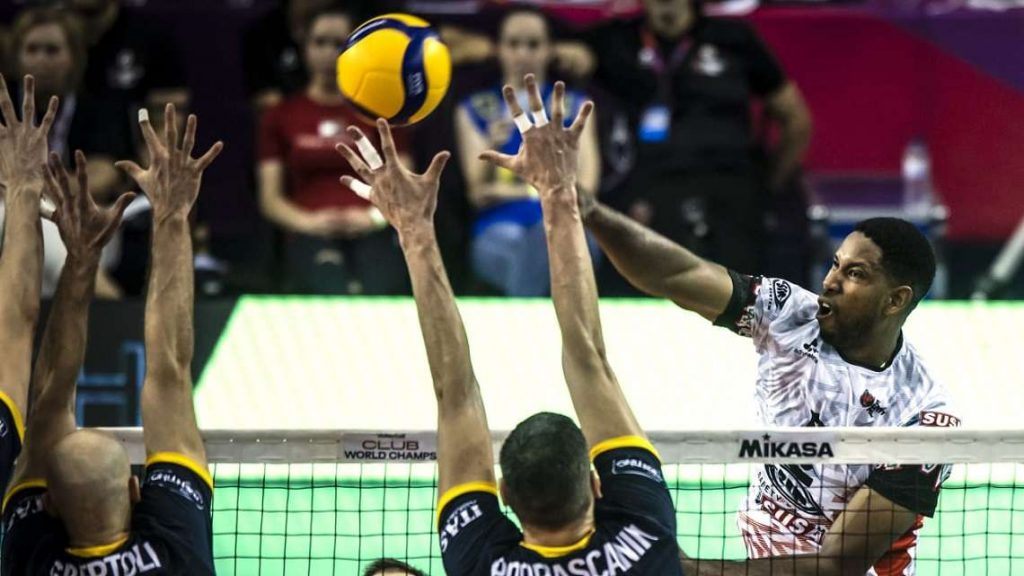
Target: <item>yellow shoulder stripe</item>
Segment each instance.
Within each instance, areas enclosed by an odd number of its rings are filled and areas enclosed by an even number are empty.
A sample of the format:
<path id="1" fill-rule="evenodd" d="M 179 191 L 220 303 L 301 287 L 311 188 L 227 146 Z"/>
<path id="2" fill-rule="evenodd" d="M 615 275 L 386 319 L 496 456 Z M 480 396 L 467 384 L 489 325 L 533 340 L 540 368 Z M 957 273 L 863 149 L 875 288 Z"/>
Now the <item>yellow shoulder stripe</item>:
<path id="1" fill-rule="evenodd" d="M 15 428 L 19 437 L 19 441 L 23 442 L 25 430 L 24 425 L 24 421 L 20 412 L 16 406 L 12 398 L 0 390 L 0 402 L 7 406 L 8 410 L 11 412 Z"/>
<path id="2" fill-rule="evenodd" d="M 623 448 L 637 448 L 644 449 L 651 452 L 660 462 L 661 458 L 654 446 L 648 439 L 640 436 L 624 436 L 605 440 L 592 447 L 590 453 L 591 460 L 595 459 L 602 454 L 611 450 Z"/>
<path id="3" fill-rule="evenodd" d="M 440 529 L 440 517 L 445 507 L 453 500 L 463 495 L 474 492 L 481 492 L 498 496 L 497 485 L 493 482 L 485 482 L 481 481 L 462 484 L 451 488 L 439 497 L 437 507 L 435 525 Z"/>
<path id="4" fill-rule="evenodd" d="M 207 468 L 199 465 L 196 461 L 189 457 L 179 453 L 171 452 L 159 452 L 151 455 L 147 458 L 145 465 L 147 468 L 152 465 L 159 463 L 168 463 L 178 465 L 187 468 L 199 476 L 212 490 L 214 486 L 213 480 Z"/>
<path id="5" fill-rule="evenodd" d="M 84 558 L 92 558 L 105 556 L 121 548 L 128 540 L 129 535 L 109 544 L 97 546 L 85 547 L 72 547 L 66 548 L 67 552 L 72 555 Z"/>
<path id="6" fill-rule="evenodd" d="M 16 485 L 9 490 L 3 499 L 2 506 L 0 506 L 0 511 L 6 510 L 6 508 L 9 502 L 15 494 L 21 491 L 33 488 L 46 488 L 47 486 L 45 479 L 39 478 L 34 479 L 28 479 Z"/>
<path id="7" fill-rule="evenodd" d="M 527 549 L 535 552 L 546 558 L 558 558 L 586 548 L 595 532 L 592 528 L 584 537 L 574 544 L 558 547 L 550 547 L 531 544 L 524 542 L 520 542 L 520 546 Z"/>

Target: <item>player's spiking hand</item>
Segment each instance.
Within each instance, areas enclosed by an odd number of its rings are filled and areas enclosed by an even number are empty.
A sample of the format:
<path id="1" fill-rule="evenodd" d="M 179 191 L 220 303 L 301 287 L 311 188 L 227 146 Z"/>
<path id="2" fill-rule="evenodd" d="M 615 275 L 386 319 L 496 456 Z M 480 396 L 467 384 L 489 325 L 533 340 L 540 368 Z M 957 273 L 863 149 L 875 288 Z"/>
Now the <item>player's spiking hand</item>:
<path id="1" fill-rule="evenodd" d="M 503 95 L 514 122 L 522 135 L 523 143 L 515 156 L 489 151 L 482 153 L 479 158 L 511 171 L 539 191 L 543 198 L 557 192 L 567 193 L 573 200 L 577 181 L 581 137 L 595 105 L 589 101 L 584 104 L 571 126 L 565 128 L 565 84 L 559 81 L 555 83 L 550 121 L 534 75 L 529 74 L 524 78 L 533 120 L 523 111 L 517 99 L 515 89 L 507 84 L 503 89 Z"/>
<path id="2" fill-rule="evenodd" d="M 351 126 L 347 129 L 359 149 L 359 154 L 343 143 L 336 146 L 337 151 L 346 159 L 362 180 L 346 176 L 341 178 L 341 183 L 374 204 L 384 217 L 401 235 L 425 227 L 431 227 L 436 208 L 440 177 L 450 156 L 449 151 L 442 151 L 435 156 L 424 174 L 416 174 L 401 164 L 390 128 L 386 120 L 378 119 L 377 123 L 384 159 L 379 155 L 371 142 L 358 127 Z"/>
<path id="3" fill-rule="evenodd" d="M 59 100 L 55 97 L 51 97 L 47 110 L 40 124 L 35 125 L 35 80 L 30 74 L 24 78 L 22 111 L 20 119 L 11 100 L 4 77 L 0 75 L 0 160 L 0 186 L 9 190 L 23 184 L 35 183 L 39 185 L 31 187 L 31 192 L 38 194 L 42 193 L 43 169 L 47 162 L 47 136 L 56 116 Z"/>
<path id="4" fill-rule="evenodd" d="M 189 114 L 183 139 L 179 142 L 175 106 L 169 103 L 165 108 L 164 133 L 162 139 L 152 127 L 147 110 L 143 109 L 139 111 L 139 121 L 149 156 L 149 167 L 144 169 L 132 161 L 121 161 L 114 164 L 134 179 L 152 203 L 155 222 L 173 216 L 187 215 L 197 199 L 203 173 L 223 149 L 223 142 L 218 141 L 204 154 L 198 158 L 191 157 L 196 137 L 197 117 Z"/>
<path id="5" fill-rule="evenodd" d="M 103 209 L 95 204 L 89 189 L 85 156 L 80 150 L 75 152 L 75 178 L 78 185 L 72 185 L 68 171 L 55 153 L 51 153 L 45 172 L 45 191 L 56 207 L 52 219 L 56 224 L 68 252 L 69 259 L 97 260 L 103 248 L 110 239 L 120 224 L 124 211 L 135 197 L 134 193 L 129 192 L 121 195 L 111 208 Z"/>

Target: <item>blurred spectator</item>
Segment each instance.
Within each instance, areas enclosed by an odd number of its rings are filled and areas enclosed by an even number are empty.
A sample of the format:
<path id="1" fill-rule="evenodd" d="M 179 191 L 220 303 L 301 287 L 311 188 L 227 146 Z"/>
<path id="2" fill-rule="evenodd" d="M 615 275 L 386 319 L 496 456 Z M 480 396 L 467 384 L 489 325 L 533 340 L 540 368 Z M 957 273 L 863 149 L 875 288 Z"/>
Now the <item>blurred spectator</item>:
<path id="1" fill-rule="evenodd" d="M 376 140 L 376 128 L 365 129 L 367 125 L 348 107 L 336 86 L 335 61 L 353 27 L 353 19 L 349 12 L 328 10 L 312 18 L 305 38 L 304 57 L 309 80 L 305 90 L 286 99 L 266 112 L 261 122 L 259 141 L 259 195 L 261 210 L 265 217 L 288 233 L 286 248 L 287 289 L 303 293 L 327 294 L 340 293 L 399 294 L 408 292 L 408 278 L 395 233 L 378 218 L 368 203 L 340 185 L 337 179 L 344 174 L 352 174 L 351 169 L 334 149 L 339 141 L 355 145 L 344 131 L 348 125 L 361 125 L 372 140 Z M 396 135 L 400 152 L 408 149 L 400 130 Z"/>
<path id="2" fill-rule="evenodd" d="M 88 65 L 85 72 L 84 89 L 96 95 L 115 95 L 135 106 L 147 106 L 155 114 L 161 114 L 165 103 L 174 103 L 181 111 L 187 107 L 189 99 L 184 68 L 173 38 L 160 26 L 139 14 L 121 7 L 119 0 L 65 0 L 67 7 L 81 19 L 88 51 Z"/>
<path id="3" fill-rule="evenodd" d="M 700 0 L 644 0 L 646 15 L 637 19 L 614 22 L 593 31 L 588 40 L 598 56 L 596 79 L 627 106 L 637 139 L 637 165 L 630 183 L 612 203 L 666 236 L 741 272 L 757 269 L 767 195 L 784 190 L 797 173 L 811 135 L 811 116 L 797 87 L 787 79 L 781 67 L 750 26 L 742 22 L 704 16 Z M 757 146 L 751 111 L 751 100 L 762 100 L 766 118 L 778 123 L 779 144 L 763 158 Z"/>
<path id="4" fill-rule="evenodd" d="M 112 166 L 115 160 L 132 157 L 132 148 L 127 108 L 114 97 L 98 98 L 80 90 L 85 62 L 84 40 L 77 21 L 65 12 L 54 9 L 28 9 L 17 17 L 11 33 L 10 53 L 13 58 L 12 69 L 17 78 L 30 73 L 36 78 L 36 109 L 41 116 L 45 112 L 49 98 L 55 95 L 61 99 L 61 105 L 49 138 L 50 150 L 60 155 L 66 165 L 72 165 L 74 150 L 82 150 L 88 157 L 87 171 L 91 191 L 97 202 L 104 203 L 121 190 L 123 184 L 121 174 Z M 43 292 L 48 296 L 54 292 L 66 254 L 55 226 L 45 221 L 43 227 L 45 252 Z M 119 297 L 120 289 L 107 274 L 119 260 L 120 242 L 116 239 L 105 249 L 97 285 L 97 296 L 109 298 Z M 12 90 L 20 90 L 20 82 L 11 82 Z M 17 102 L 21 94 L 13 94 Z"/>
<path id="5" fill-rule="evenodd" d="M 471 259 L 476 275 L 510 296 L 539 296 L 548 294 L 550 282 L 541 207 L 537 192 L 508 171 L 478 160 L 479 153 L 494 148 L 508 154 L 516 154 L 523 139 L 512 122 L 501 92 L 503 83 L 516 86 L 524 109 L 529 109 L 523 84 L 524 74 L 535 74 L 549 107 L 553 84 L 546 77 L 553 56 L 551 30 L 543 14 L 532 9 L 519 8 L 511 10 L 501 23 L 497 50 L 503 76 L 500 82 L 463 100 L 456 113 L 457 133 L 461 163 L 471 204 L 477 209 L 472 231 Z M 580 165 L 580 187 L 593 193 L 599 184 L 600 162 L 596 123 L 590 123 L 583 138 Z M 566 123 L 570 125 L 586 98 L 579 91 L 569 90 L 566 97 Z"/>

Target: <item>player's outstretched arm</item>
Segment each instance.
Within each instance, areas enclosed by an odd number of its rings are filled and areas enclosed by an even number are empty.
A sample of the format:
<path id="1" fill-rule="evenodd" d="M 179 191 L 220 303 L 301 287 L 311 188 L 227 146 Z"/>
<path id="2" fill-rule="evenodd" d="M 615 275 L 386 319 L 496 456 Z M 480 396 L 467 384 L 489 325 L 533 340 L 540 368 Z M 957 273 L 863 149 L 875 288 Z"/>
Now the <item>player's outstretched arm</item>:
<path id="1" fill-rule="evenodd" d="M 839 515 L 824 537 L 820 551 L 814 555 L 783 556 L 736 562 L 727 561 L 683 559 L 684 573 L 700 576 L 862 576 L 890 550 L 895 542 L 909 531 L 918 520 L 918 514 L 893 502 L 870 487 L 864 486 L 856 492 L 844 511 Z"/>
<path id="2" fill-rule="evenodd" d="M 634 286 L 645 293 L 671 300 L 680 307 L 697 313 L 713 322 L 725 311 L 733 291 L 733 284 L 726 269 L 722 266 L 704 259 L 623 214 L 599 203 L 589 194 L 580 194 L 580 208 L 584 223 L 617 270 Z"/>
<path id="3" fill-rule="evenodd" d="M 197 120 L 193 114 L 188 117 L 183 140 L 179 141 L 175 107 L 169 104 L 165 111 L 164 133 L 161 138 L 153 128 L 146 110 L 140 110 L 139 119 L 149 158 L 149 166 L 145 170 L 131 160 L 117 163 L 140 187 L 152 204 L 153 220 L 151 266 L 146 300 L 145 325 L 146 372 L 141 401 L 145 444 L 148 458 L 161 453 L 179 454 L 205 470 L 206 464 L 205 449 L 197 426 L 192 396 L 191 366 L 194 346 L 193 321 L 194 290 L 193 259 L 189 214 L 199 192 L 203 173 L 224 147 L 219 141 L 198 159 L 191 157 L 196 138 Z"/>
<path id="4" fill-rule="evenodd" d="M 583 431 L 591 447 L 611 438 L 643 434 L 608 362 L 598 308 L 598 297 L 593 269 L 577 202 L 577 171 L 581 136 L 593 111 L 593 103 L 586 103 L 571 126 L 565 129 L 565 85 L 559 81 L 555 86 L 550 123 L 535 78 L 529 74 L 525 80 L 534 122 L 530 122 L 523 112 L 512 87 L 505 86 L 503 93 L 517 126 L 523 133 L 523 144 L 515 157 L 489 151 L 480 157 L 514 172 L 539 191 L 543 207 L 549 255 L 552 296 L 562 336 L 563 350 L 563 367 L 571 396 Z"/>
<path id="5" fill-rule="evenodd" d="M 33 375 L 32 394 L 24 446 L 15 470 L 12 487 L 24 481 L 44 477 L 47 456 L 63 437 L 75 431 L 75 391 L 78 375 L 84 362 L 89 306 L 94 291 L 96 275 L 102 250 L 119 226 L 123 212 L 134 197 L 131 193 L 123 194 L 110 209 L 100 209 L 93 200 L 86 172 L 86 158 L 80 150 L 75 153 L 76 171 L 76 184 L 72 185 L 70 176 L 56 154 L 52 154 L 46 170 L 46 194 L 57 207 L 52 217 L 67 248 L 67 256 L 53 301 Z"/>
<path id="6" fill-rule="evenodd" d="M 40 224 L 40 203 L 44 186 L 43 169 L 47 161 L 47 136 L 56 114 L 58 103 L 56 98 L 52 98 L 40 126 L 35 126 L 35 83 L 31 75 L 24 78 L 24 97 L 20 119 L 11 100 L 4 78 L 0 76 L 0 194 L 5 200 L 6 222 L 0 257 L 0 376 L 0 401 L 7 403 L 16 420 L 15 425 L 20 428 L 20 419 L 27 407 L 31 366 L 33 334 L 40 307 L 42 252 Z"/>
<path id="7" fill-rule="evenodd" d="M 481 394 L 471 363 L 467 337 L 439 251 L 433 222 L 440 176 L 450 156 L 447 151 L 437 154 L 424 175 L 415 174 L 403 166 L 398 157 L 390 128 L 384 120 L 377 120 L 384 160 L 358 128 L 350 127 L 349 131 L 356 143 L 359 153 L 342 144 L 337 147 L 362 180 L 344 177 L 341 182 L 374 204 L 398 233 L 409 271 L 438 406 L 439 475 L 439 495 L 443 496 L 452 488 L 478 482 L 494 484 L 492 444 Z"/>

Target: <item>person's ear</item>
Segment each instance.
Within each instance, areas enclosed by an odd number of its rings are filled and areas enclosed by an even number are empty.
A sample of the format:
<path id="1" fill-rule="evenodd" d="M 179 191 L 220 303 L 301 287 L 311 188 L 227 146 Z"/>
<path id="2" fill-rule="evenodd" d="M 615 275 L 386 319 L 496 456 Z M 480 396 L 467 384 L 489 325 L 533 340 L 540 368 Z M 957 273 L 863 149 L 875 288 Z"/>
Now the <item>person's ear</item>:
<path id="1" fill-rule="evenodd" d="M 507 507 L 512 507 L 512 499 L 510 495 L 506 484 L 503 477 L 498 482 L 499 493 L 501 498 L 502 503 Z"/>
<path id="2" fill-rule="evenodd" d="M 896 288 L 890 292 L 884 308 L 885 315 L 890 316 L 905 314 L 913 303 L 914 293 L 913 289 L 909 286 L 904 285 Z"/>
<path id="3" fill-rule="evenodd" d="M 595 501 L 603 498 L 601 481 L 599 476 L 596 471 L 591 470 L 591 485 L 592 491 L 594 495 Z"/>
<path id="4" fill-rule="evenodd" d="M 139 480 L 137 476 L 131 474 L 128 485 L 130 501 L 132 505 L 138 504 L 141 500 L 141 490 Z"/>

